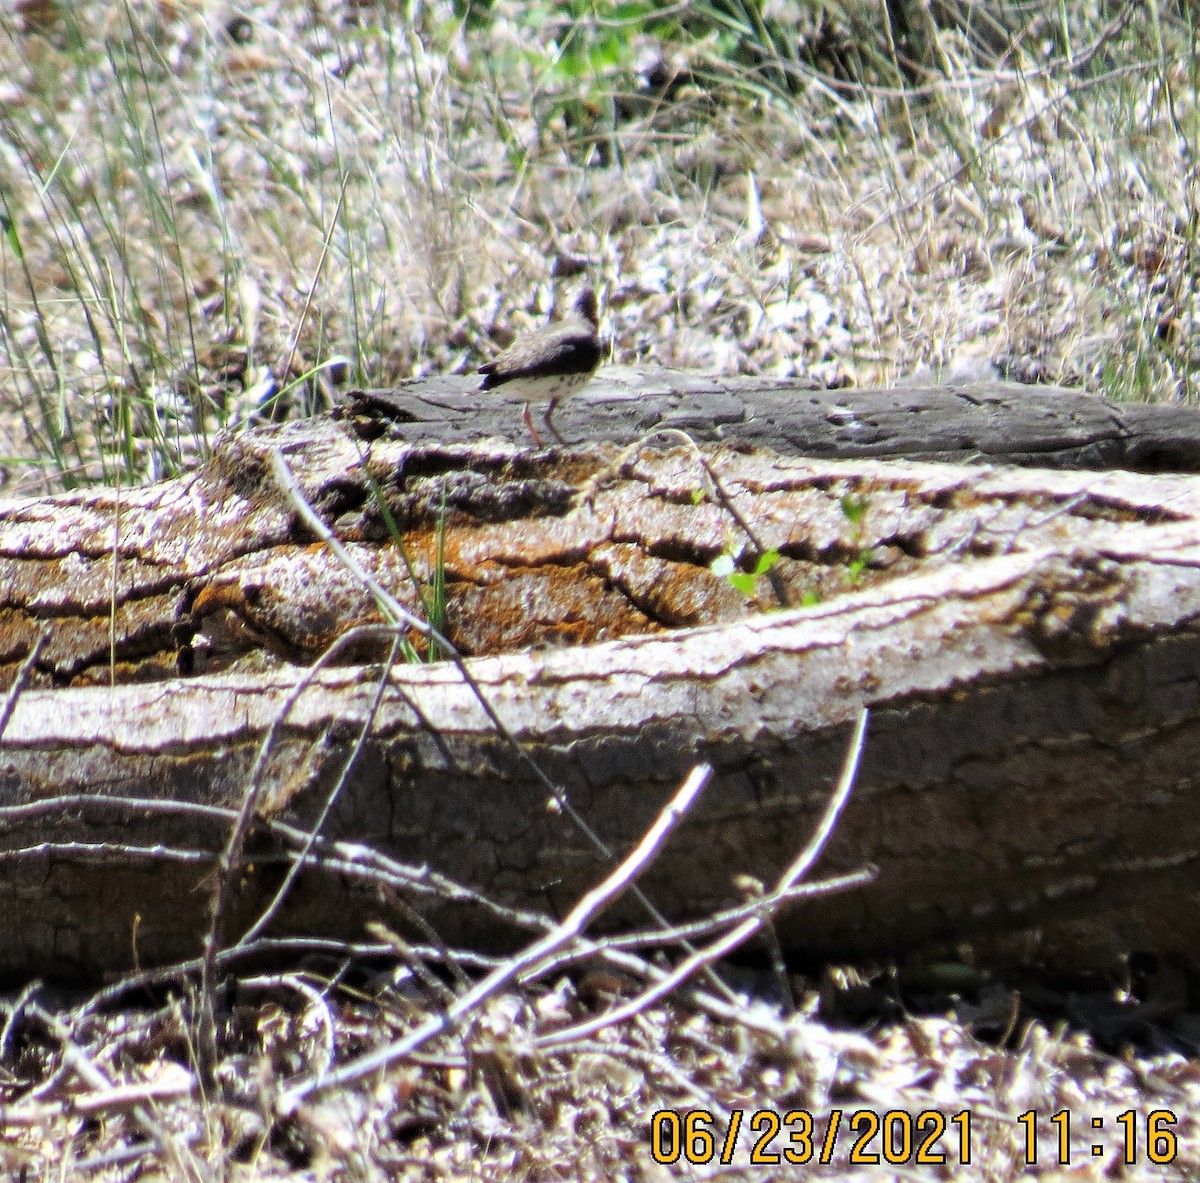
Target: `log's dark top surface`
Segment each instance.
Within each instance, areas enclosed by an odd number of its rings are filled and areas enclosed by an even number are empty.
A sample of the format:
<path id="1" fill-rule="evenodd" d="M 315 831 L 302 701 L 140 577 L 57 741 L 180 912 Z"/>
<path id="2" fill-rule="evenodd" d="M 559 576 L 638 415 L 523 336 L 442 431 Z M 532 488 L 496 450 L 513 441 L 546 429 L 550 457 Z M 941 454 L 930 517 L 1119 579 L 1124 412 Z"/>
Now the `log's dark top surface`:
<path id="1" fill-rule="evenodd" d="M 1072 389 L 998 382 L 831 390 L 809 388 L 799 380 L 701 375 L 679 371 L 607 367 L 563 407 L 557 421 L 566 440 L 630 442 L 655 429 L 675 428 L 705 442 L 736 442 L 793 455 L 846 459 L 895 457 L 962 462 L 977 460 L 1052 468 L 1125 468 L 1140 471 L 1200 472 L 1200 409 L 1179 405 L 1118 403 Z M 448 376 L 406 382 L 392 389 L 350 393 L 345 413 L 378 418 L 375 429 L 415 440 L 455 442 L 491 436 L 522 440 L 526 434 L 510 403 L 480 399 L 478 377 Z"/>

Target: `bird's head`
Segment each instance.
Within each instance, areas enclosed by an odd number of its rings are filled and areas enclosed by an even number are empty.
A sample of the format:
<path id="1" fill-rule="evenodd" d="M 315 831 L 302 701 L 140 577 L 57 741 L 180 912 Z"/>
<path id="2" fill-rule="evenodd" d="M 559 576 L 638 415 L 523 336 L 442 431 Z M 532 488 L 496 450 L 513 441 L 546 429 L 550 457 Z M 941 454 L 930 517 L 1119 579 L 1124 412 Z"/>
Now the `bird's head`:
<path id="1" fill-rule="evenodd" d="M 581 289 L 574 300 L 573 310 L 576 315 L 589 323 L 594 327 L 598 325 L 598 317 L 597 300 L 594 290 L 589 286 Z"/>

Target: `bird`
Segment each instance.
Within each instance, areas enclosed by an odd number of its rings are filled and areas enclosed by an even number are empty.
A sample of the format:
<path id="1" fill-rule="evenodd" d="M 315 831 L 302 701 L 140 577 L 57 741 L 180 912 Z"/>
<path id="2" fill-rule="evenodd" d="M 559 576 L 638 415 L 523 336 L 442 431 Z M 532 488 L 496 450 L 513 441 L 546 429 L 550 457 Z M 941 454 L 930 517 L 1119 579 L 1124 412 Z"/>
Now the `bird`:
<path id="1" fill-rule="evenodd" d="M 560 443 L 566 443 L 553 422 L 552 414 L 560 402 L 586 385 L 595 373 L 601 357 L 596 296 L 592 288 L 584 287 L 577 295 L 570 315 L 516 340 L 495 358 L 478 368 L 483 377 L 480 390 L 490 390 L 507 385 L 510 393 L 524 400 L 523 419 L 538 445 L 542 447 L 543 441 L 530 416 L 530 403 L 548 402 L 543 418 L 544 424 Z"/>

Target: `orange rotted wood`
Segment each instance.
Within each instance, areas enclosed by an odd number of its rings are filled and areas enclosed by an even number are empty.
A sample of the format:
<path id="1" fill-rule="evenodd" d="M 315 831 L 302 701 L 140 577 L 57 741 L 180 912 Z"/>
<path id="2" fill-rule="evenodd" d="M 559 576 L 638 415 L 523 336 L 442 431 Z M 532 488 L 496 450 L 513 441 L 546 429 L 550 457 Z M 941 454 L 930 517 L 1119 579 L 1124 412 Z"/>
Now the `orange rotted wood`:
<path id="1" fill-rule="evenodd" d="M 411 609 L 426 612 L 437 579 L 445 578 L 445 630 L 471 658 L 473 677 L 528 756 L 538 761 L 614 851 L 629 849 L 694 760 L 711 760 L 718 777 L 644 883 L 669 917 L 695 916 L 738 899 L 735 872 L 770 881 L 801 846 L 836 774 L 850 720 L 863 705 L 873 711 L 861 777 L 824 866 L 878 866 L 875 885 L 780 921 L 780 938 L 821 955 L 888 951 L 1063 920 L 1054 948 L 1148 946 L 1183 955 L 1200 944 L 1200 915 L 1189 880 L 1200 857 L 1200 642 L 1200 487 L 1195 478 L 806 459 L 770 451 L 652 440 L 628 453 L 606 443 L 538 453 L 496 439 L 441 443 L 319 419 L 227 438 L 200 472 L 140 491 L 102 491 L 0 506 L 0 669 L 10 681 L 40 635 L 47 638 L 0 744 L 0 893 L 23 904 L 0 917 L 0 971 L 91 974 L 195 953 L 213 864 L 229 819 L 154 813 L 147 801 L 239 808 L 263 736 L 276 736 L 260 782 L 259 821 L 312 822 L 350 764 L 324 832 L 442 870 L 502 902 L 560 913 L 609 869 L 504 739 L 451 663 L 382 668 L 372 652 L 343 653 L 348 668 L 323 671 L 283 714 L 310 664 L 343 629 L 380 618 L 376 602 L 339 558 L 311 534 L 271 473 L 275 450 L 286 458 L 305 497 L 357 562 Z M 357 936 L 383 904 L 332 875 L 306 876 L 278 921 L 283 931 Z M 421 898 L 445 938 L 505 944 L 492 913 Z M 270 843 L 259 831 L 233 921 L 251 920 L 278 881 Z M 775 567 L 743 592 L 709 568 L 724 553 L 749 570 L 766 554 Z M 605 920 L 645 922 L 629 898 Z"/>

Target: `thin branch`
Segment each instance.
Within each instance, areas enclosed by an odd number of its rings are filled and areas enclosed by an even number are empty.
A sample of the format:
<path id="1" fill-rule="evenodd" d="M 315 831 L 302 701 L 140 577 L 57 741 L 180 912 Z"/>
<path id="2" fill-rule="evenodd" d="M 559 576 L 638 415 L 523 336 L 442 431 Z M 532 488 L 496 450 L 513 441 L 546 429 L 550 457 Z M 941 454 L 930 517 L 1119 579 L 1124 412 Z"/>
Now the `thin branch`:
<path id="1" fill-rule="evenodd" d="M 179 1099 L 193 1095 L 196 1090 L 195 1080 L 194 1081 L 158 1082 L 100 1087 L 86 1093 L 73 1095 L 65 1101 L 14 1105 L 3 1109 L 0 1125 L 33 1127 L 42 1126 L 64 1116 L 75 1115 L 95 1118 L 130 1109 L 136 1110 L 147 1103 Z M 153 1146 L 161 1150 L 161 1145 L 153 1141 L 143 1148 Z"/>
<path id="2" fill-rule="evenodd" d="M 20 848 L 0 850 L 0 863 L 48 855 L 70 855 L 84 862 L 93 862 L 98 865 L 111 864 L 119 866 L 139 860 L 184 863 L 212 863 L 217 857 L 214 851 L 207 849 L 176 848 L 160 844 L 144 846 L 115 842 L 47 841 Z"/>
<path id="3" fill-rule="evenodd" d="M 549 777 L 502 720 L 456 647 L 438 630 L 406 609 L 357 562 L 308 502 L 281 452 L 274 448 L 270 454 L 273 474 L 289 503 L 309 528 L 316 534 L 371 593 L 383 613 L 398 624 L 403 624 L 439 645 L 474 696 L 489 721 L 517 758 L 531 773 L 602 858 L 612 860 L 615 856 L 613 851 L 575 807 L 565 790 Z M 666 917 L 635 882 L 630 891 L 654 922 L 662 929 L 670 927 Z M 733 993 L 714 974 L 709 977 L 712 985 L 734 999 Z"/>
<path id="4" fill-rule="evenodd" d="M 305 957 L 320 955 L 341 959 L 350 958 L 358 962 L 379 959 L 395 960 L 395 952 L 390 944 L 371 942 L 349 942 L 334 938 L 303 937 L 263 938 L 244 946 L 219 953 L 217 961 L 221 967 L 264 959 L 283 959 L 294 963 Z M 184 980 L 197 973 L 201 966 L 201 957 L 127 975 L 98 991 L 71 1012 L 73 1018 L 80 1018 L 108 1006 L 129 993 Z M 456 949 L 451 951 L 457 964 L 488 972 L 503 963 L 503 959 L 482 954 L 472 950 Z M 438 948 L 413 945 L 412 954 L 435 963 L 441 954 Z"/>
<path id="5" fill-rule="evenodd" d="M 161 1151 L 174 1161 L 176 1168 L 186 1176 L 188 1164 L 174 1135 L 157 1121 L 143 1103 L 148 1098 L 143 1088 L 140 1094 L 137 1086 L 132 1090 L 115 1086 L 75 1041 L 68 1029 L 62 1021 L 36 1003 L 31 1003 L 27 1011 L 47 1028 L 60 1044 L 64 1060 L 81 1079 L 105 1101 L 112 1104 L 127 1104 L 133 1106 L 133 1117 L 145 1133 L 156 1142 Z"/>
<path id="6" fill-rule="evenodd" d="M 568 916 L 550 933 L 479 981 L 476 985 L 443 1012 L 425 1021 L 405 1038 L 352 1061 L 321 1078 L 314 1078 L 284 1091 L 277 1104 L 278 1113 L 289 1114 L 306 1097 L 362 1078 L 407 1056 L 435 1036 L 455 1026 L 496 991 L 573 938 L 632 883 L 633 879 L 658 855 L 669 836 L 713 774 L 711 766 L 701 764 L 694 768 L 635 848 L 605 880 L 582 898 Z"/>
<path id="7" fill-rule="evenodd" d="M 456 881 L 424 864 L 417 866 L 403 863 L 366 844 L 317 837 L 307 857 L 311 867 L 361 882 L 477 906 L 498 919 L 519 929 L 544 932 L 555 923 L 543 914 L 498 903 L 481 892 Z M 123 797 L 100 793 L 96 794 L 69 794 L 14 806 L 0 806 L 0 823 L 31 819 L 54 813 L 93 811 L 172 817 L 180 816 L 214 823 L 224 828 L 238 819 L 240 810 L 201 803 L 136 797 Z M 275 818 L 260 818 L 258 824 L 266 831 L 297 848 L 309 845 L 310 831 Z M 0 858 L 28 857 L 55 852 L 65 847 L 65 843 L 49 841 L 0 853 Z M 259 854 L 258 862 L 290 859 L 296 856 Z M 185 851 L 188 861 L 201 856 L 216 857 L 213 852 Z M 86 853 L 100 844 L 81 843 L 78 848 Z"/>
<path id="8" fill-rule="evenodd" d="M 302 849 L 295 855 L 283 880 L 270 902 L 251 926 L 235 944 L 240 945 L 251 941 L 261 934 L 277 913 L 300 872 L 308 859 L 328 816 L 360 754 L 373 727 L 397 654 L 400 639 L 397 634 L 392 640 L 391 648 L 376 685 L 376 689 L 361 726 L 355 743 L 343 764 L 342 770 L 332 785 L 318 814 L 308 831 Z"/>
<path id="9" fill-rule="evenodd" d="M 316 675 L 347 647 L 362 637 L 359 629 L 352 629 L 338 638 L 304 674 L 290 690 L 265 732 L 247 777 L 247 787 L 239 812 L 219 861 L 210 905 L 209 922 L 204 941 L 200 991 L 200 1015 L 199 1048 L 201 1066 L 206 1076 L 211 1074 L 216 1062 L 216 1036 L 213 992 L 216 955 L 221 943 L 223 919 L 229 903 L 234 877 L 251 823 L 258 811 L 258 804 L 264 788 L 264 772 L 278 732 Z"/>
<path id="10" fill-rule="evenodd" d="M 37 661 L 50 636 L 49 625 L 43 624 L 40 632 L 29 652 L 20 665 L 13 683 L 6 694 L 3 704 L 0 708 L 0 737 L 3 736 L 21 694 L 27 686 Z"/>
<path id="11" fill-rule="evenodd" d="M 631 1018 L 670 993 L 699 970 L 726 956 L 756 932 L 764 924 L 765 912 L 745 920 L 721 938 L 687 958 L 653 986 L 627 1003 L 586 1022 L 537 1038 L 538 1047 L 550 1047 L 587 1037 L 615 1023 Z M 868 710 L 862 709 L 857 717 L 840 778 L 809 841 L 785 872 L 775 887 L 775 896 L 790 889 L 818 858 L 846 803 L 856 775 L 868 718 Z"/>
<path id="12" fill-rule="evenodd" d="M 538 966 L 522 977 L 523 981 L 556 975 L 574 963 L 642 948 L 660 949 L 666 945 L 705 937 L 764 911 L 772 913 L 791 903 L 849 891 L 870 884 L 877 874 L 874 867 L 866 867 L 859 870 L 809 884 L 799 884 L 780 892 L 774 892 L 686 924 L 681 924 L 667 930 L 646 930 L 590 941 L 581 941 L 561 955 Z"/>

